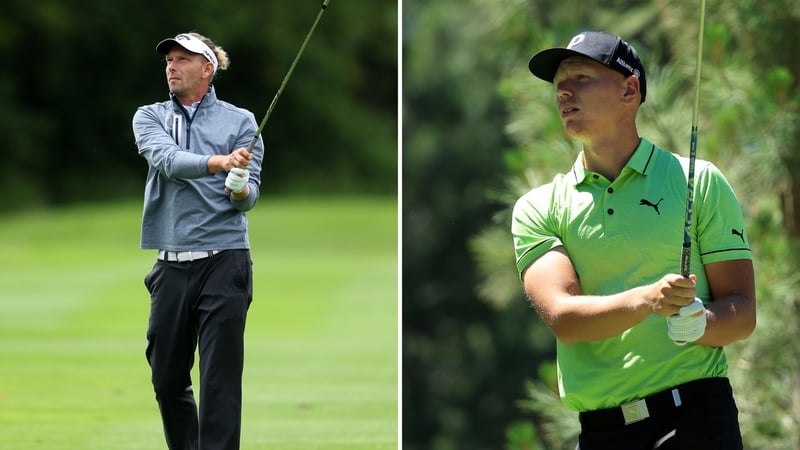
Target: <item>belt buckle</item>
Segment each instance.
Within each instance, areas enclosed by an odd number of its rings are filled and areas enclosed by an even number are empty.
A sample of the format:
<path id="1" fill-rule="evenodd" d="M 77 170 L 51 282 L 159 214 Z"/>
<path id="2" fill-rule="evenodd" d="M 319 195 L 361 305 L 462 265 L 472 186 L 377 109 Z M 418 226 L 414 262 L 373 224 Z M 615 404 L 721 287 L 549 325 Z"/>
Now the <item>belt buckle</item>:
<path id="1" fill-rule="evenodd" d="M 645 399 L 638 400 L 621 405 L 622 412 L 625 422 L 625 426 L 645 419 L 650 416 Z"/>

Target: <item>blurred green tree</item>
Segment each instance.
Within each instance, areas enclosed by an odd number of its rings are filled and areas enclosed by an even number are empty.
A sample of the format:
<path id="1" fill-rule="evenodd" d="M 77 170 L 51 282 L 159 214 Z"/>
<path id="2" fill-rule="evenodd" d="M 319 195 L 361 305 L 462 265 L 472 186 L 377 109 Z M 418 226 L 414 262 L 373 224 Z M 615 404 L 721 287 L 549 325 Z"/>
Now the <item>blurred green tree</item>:
<path id="1" fill-rule="evenodd" d="M 209 0 L 165 2 L 56 0 L 8 0 L 0 21 L 0 95 L 0 139 L 5 163 L 0 167 L 1 210 L 29 204 L 50 204 L 141 195 L 146 164 L 136 153 L 130 123 L 137 106 L 167 99 L 162 59 L 154 50 L 155 43 L 165 37 L 193 29 L 207 35 L 228 51 L 233 64 L 214 81 L 221 98 L 251 110 L 260 121 L 321 6 L 321 2 L 266 2 L 247 0 L 233 4 Z M 387 0 L 359 4 L 332 0 L 264 131 L 267 152 L 263 179 L 265 191 L 352 191 L 391 194 L 396 192 L 397 154 L 397 3 Z"/>
<path id="2" fill-rule="evenodd" d="M 502 149 L 510 144 L 500 131 L 508 116 L 494 86 L 502 70 L 501 55 L 513 51 L 489 33 L 497 24 L 488 23 L 472 2 L 458 0 L 410 1 L 403 3 L 403 225 L 402 230 L 403 314 L 403 448 L 432 450 L 480 448 L 495 449 L 505 438 L 504 424 L 524 415 L 509 402 L 524 395 L 523 379 L 537 367 L 537 360 L 553 357 L 545 336 L 527 326 L 531 317 L 523 302 L 499 310 L 476 299 L 476 270 L 470 258 L 469 237 L 493 222 L 492 216 L 499 206 L 486 198 L 487 190 L 502 184 Z"/>
<path id="3" fill-rule="evenodd" d="M 610 1 L 477 0 L 404 2 L 403 33 L 403 333 L 403 440 L 407 448 L 459 449 L 506 448 L 574 448 L 577 426 L 574 415 L 562 407 L 556 393 L 553 363 L 554 339 L 528 306 L 515 272 L 509 227 L 510 207 L 519 195 L 571 166 L 579 147 L 565 138 L 553 102 L 553 91 L 527 71 L 527 59 L 538 49 L 564 44 L 580 29 L 600 29 L 624 36 L 639 49 L 648 70 L 648 101 L 640 112 L 639 131 L 662 147 L 678 153 L 688 154 L 697 37 L 698 3 L 690 0 Z M 797 172 L 799 74 L 798 3 L 780 0 L 764 5 L 753 0 L 735 0 L 724 4 L 708 2 L 701 97 L 699 156 L 723 168 L 744 205 L 757 270 L 759 322 L 755 335 L 727 349 L 747 448 L 792 448 L 800 446 L 800 354 L 793 342 L 800 337 L 798 281 L 800 194 Z M 487 398 L 506 409 L 486 409 Z"/>
<path id="4" fill-rule="evenodd" d="M 790 343 L 800 338 L 797 266 L 800 185 L 796 180 L 798 133 L 797 120 L 800 92 L 795 76 L 800 59 L 797 49 L 800 9 L 794 1 L 775 1 L 766 6 L 745 0 L 719 5 L 710 1 L 707 9 L 698 157 L 712 161 L 725 171 L 737 191 L 745 211 L 757 269 L 759 324 L 754 336 L 728 348 L 732 380 L 737 396 L 746 448 L 787 448 L 800 446 L 798 427 L 800 412 L 800 372 L 797 346 Z M 532 24 L 526 36 L 533 36 L 537 48 L 560 45 L 581 28 L 601 29 L 624 36 L 638 48 L 648 70 L 648 101 L 640 112 L 639 127 L 642 134 L 668 150 L 686 154 L 688 150 L 698 16 L 697 2 L 680 0 L 643 2 L 618 1 L 601 6 L 567 0 L 560 5 L 571 13 L 568 19 L 533 1 L 525 5 Z M 570 166 L 579 148 L 564 139 L 552 100 L 552 91 L 522 68 L 504 73 L 498 84 L 511 114 L 504 131 L 516 146 L 504 156 L 510 174 L 505 183 L 513 199 Z M 497 232 L 509 226 L 507 221 L 482 231 L 472 242 L 481 244 L 474 253 L 482 278 L 479 291 L 484 299 L 494 305 L 512 305 L 525 299 L 518 292 L 497 288 L 508 282 L 508 260 L 513 254 L 486 250 L 509 245 L 510 235 Z M 576 429 L 563 426 L 547 413 L 553 404 L 542 400 L 547 394 L 539 383 L 529 385 L 530 399 L 520 405 L 534 414 L 534 422 L 548 448 L 560 448 L 557 443 L 574 442 Z M 550 30 L 555 40 L 539 41 L 537 36 L 549 37 L 539 29 Z M 599 8 L 586 16 L 580 13 L 593 6 Z"/>

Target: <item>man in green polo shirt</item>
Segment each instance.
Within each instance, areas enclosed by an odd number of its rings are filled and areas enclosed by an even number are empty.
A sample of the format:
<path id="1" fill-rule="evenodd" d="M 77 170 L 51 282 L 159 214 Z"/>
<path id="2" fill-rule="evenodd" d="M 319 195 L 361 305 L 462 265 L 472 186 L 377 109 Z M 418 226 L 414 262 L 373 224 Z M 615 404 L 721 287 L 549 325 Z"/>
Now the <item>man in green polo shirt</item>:
<path id="1" fill-rule="evenodd" d="M 571 169 L 521 197 L 514 207 L 512 228 L 518 271 L 533 306 L 556 337 L 560 394 L 566 407 L 580 412 L 581 430 L 579 450 L 608 449 L 742 449 L 735 401 L 727 377 L 727 362 L 722 346 L 747 338 L 755 328 L 755 292 L 752 259 L 741 208 L 729 183 L 713 163 L 696 161 L 691 266 L 697 272 L 686 278 L 678 274 L 685 216 L 688 160 L 659 148 L 637 133 L 636 115 L 646 96 L 645 70 L 635 49 L 617 36 L 596 32 L 585 32 L 575 36 L 567 47 L 548 49 L 533 55 L 528 66 L 534 75 L 555 85 L 557 105 L 566 134 L 582 143 L 583 149 Z"/>

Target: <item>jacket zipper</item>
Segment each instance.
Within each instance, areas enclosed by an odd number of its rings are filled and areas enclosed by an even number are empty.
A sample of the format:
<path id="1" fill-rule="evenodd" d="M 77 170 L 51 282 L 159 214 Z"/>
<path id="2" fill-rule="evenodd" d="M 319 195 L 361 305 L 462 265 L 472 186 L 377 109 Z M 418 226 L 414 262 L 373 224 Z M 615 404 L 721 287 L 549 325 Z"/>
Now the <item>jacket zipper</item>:
<path id="1" fill-rule="evenodd" d="M 203 96 L 195 109 L 194 114 L 190 117 L 188 113 L 184 107 L 180 103 L 177 98 L 173 94 L 172 99 L 179 108 L 183 115 L 186 119 L 186 149 L 190 151 L 191 133 L 191 124 L 199 109 L 207 95 L 207 94 Z"/>

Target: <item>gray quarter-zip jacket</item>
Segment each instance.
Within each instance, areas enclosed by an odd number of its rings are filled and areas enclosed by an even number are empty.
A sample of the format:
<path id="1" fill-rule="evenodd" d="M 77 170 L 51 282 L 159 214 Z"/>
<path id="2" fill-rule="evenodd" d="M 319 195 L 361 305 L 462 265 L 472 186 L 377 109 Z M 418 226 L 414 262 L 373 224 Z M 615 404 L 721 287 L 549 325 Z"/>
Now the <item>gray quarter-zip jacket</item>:
<path id="1" fill-rule="evenodd" d="M 206 166 L 211 155 L 226 155 L 238 148 L 247 147 L 258 129 L 253 113 L 217 99 L 214 87 L 210 86 L 209 92 L 194 106 L 192 114 L 173 96 L 167 101 L 139 107 L 133 117 L 132 126 L 139 154 L 147 160 L 149 167 L 145 189 L 140 247 L 144 249 L 157 249 L 171 251 L 245 249 L 249 248 L 246 212 L 254 207 L 260 195 L 261 166 L 264 152 L 263 141 L 259 138 L 252 152 L 254 156 L 248 168 L 250 173 L 248 197 L 240 201 L 234 200 L 225 190 L 226 171 L 211 175 Z"/>

